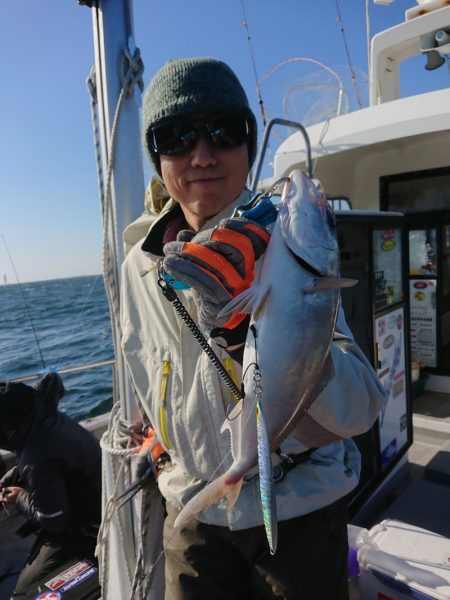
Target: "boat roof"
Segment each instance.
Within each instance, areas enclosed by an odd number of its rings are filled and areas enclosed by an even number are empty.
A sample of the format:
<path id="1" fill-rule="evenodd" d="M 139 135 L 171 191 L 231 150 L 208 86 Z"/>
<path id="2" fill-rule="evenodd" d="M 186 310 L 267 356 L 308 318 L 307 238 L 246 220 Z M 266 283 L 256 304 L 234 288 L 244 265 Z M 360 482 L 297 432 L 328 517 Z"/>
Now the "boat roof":
<path id="1" fill-rule="evenodd" d="M 407 144 L 409 140 L 415 143 L 417 136 L 447 135 L 450 128 L 450 88 L 408 97 L 369 107 L 328 120 L 307 128 L 310 139 L 313 159 L 384 143 Z M 284 141 L 278 148 L 274 158 L 274 177 L 284 176 L 295 166 L 302 166 L 306 159 L 306 149 L 302 135 L 298 131 Z"/>

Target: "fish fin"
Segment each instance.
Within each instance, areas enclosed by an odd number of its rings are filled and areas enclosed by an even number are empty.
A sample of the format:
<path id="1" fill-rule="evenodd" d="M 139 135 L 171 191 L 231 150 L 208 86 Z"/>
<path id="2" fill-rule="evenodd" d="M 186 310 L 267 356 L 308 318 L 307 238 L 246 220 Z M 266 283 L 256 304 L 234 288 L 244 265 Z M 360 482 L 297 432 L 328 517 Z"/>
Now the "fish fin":
<path id="1" fill-rule="evenodd" d="M 227 504 L 227 512 L 230 514 L 236 502 L 241 490 L 243 482 L 243 477 L 240 480 L 233 484 L 228 484 L 228 490 L 226 494 Z"/>
<path id="2" fill-rule="evenodd" d="M 352 287 L 358 283 L 358 280 L 346 278 L 336 277 L 322 276 L 314 279 L 313 283 L 305 287 L 304 290 L 305 293 L 312 293 L 323 290 L 334 289 L 338 289 L 343 288 Z"/>
<path id="3" fill-rule="evenodd" d="M 352 341 L 350 337 L 349 336 L 339 332 L 335 330 L 333 334 L 333 341 Z"/>
<path id="4" fill-rule="evenodd" d="M 238 314 L 250 314 L 255 310 L 257 310 L 265 299 L 270 290 L 270 287 L 262 285 L 258 283 L 252 286 L 237 296 L 227 304 L 225 306 L 218 314 L 219 319 L 225 318 L 227 319 Z"/>
<path id="5" fill-rule="evenodd" d="M 267 300 L 270 294 L 271 289 L 269 287 L 256 307 L 253 314 L 253 320 L 256 321 L 260 317 L 263 312 Z"/>
<path id="6" fill-rule="evenodd" d="M 227 483 L 228 474 L 225 473 L 208 484 L 189 501 L 183 508 L 176 518 L 174 525 L 176 527 L 180 526 L 187 522 L 219 500 L 225 497 L 227 498 L 227 507 L 228 513 L 232 509 L 240 492 L 243 481 L 242 477 L 238 482 Z"/>
<path id="7" fill-rule="evenodd" d="M 239 416 L 243 409 L 243 400 L 241 399 L 238 403 L 233 406 L 231 410 L 227 413 L 227 418 L 222 425 L 220 432 L 221 433 L 222 433 L 230 428 L 229 421 L 233 421 L 235 418 Z"/>

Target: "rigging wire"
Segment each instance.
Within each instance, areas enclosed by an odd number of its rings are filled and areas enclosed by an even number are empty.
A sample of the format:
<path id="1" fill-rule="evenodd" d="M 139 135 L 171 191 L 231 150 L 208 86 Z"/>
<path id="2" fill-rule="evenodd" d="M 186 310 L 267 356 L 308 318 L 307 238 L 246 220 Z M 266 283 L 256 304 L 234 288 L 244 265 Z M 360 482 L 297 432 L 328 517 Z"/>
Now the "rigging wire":
<path id="1" fill-rule="evenodd" d="M 263 99 L 262 97 L 260 83 L 257 71 L 255 58 L 252 45 L 252 41 L 248 25 L 248 22 L 245 9 L 244 0 L 241 0 L 241 4 L 242 12 L 244 20 L 242 24 L 246 32 L 247 36 L 252 64 L 256 85 L 256 91 L 261 112 L 262 120 L 265 128 L 267 124 L 267 115 Z"/>
<path id="2" fill-rule="evenodd" d="M 351 59 L 349 48 L 347 42 L 346 36 L 340 11 L 339 6 L 338 0 L 335 0 L 336 7 L 337 13 L 337 17 L 342 35 L 346 53 L 348 65 L 350 70 L 351 74 L 352 83 L 354 88 L 357 102 L 359 108 L 362 108 L 362 104 L 359 92 L 356 81 L 356 77 L 354 69 L 352 64 Z"/>
<path id="3" fill-rule="evenodd" d="M 370 0 L 366 0 L 366 33 L 367 53 L 368 73 L 368 77 L 369 83 L 371 80 L 371 51 L 370 42 L 371 38 L 370 19 Z"/>
<path id="4" fill-rule="evenodd" d="M 44 371 L 47 367 L 34 326 L 29 308 L 26 297 L 23 290 L 23 287 L 19 279 L 19 277 L 5 238 L 3 234 L 1 234 L 2 239 L 7 253 L 14 273 L 17 281 L 22 298 L 29 323 L 30 324 L 35 341 L 39 354 L 42 364 Z"/>

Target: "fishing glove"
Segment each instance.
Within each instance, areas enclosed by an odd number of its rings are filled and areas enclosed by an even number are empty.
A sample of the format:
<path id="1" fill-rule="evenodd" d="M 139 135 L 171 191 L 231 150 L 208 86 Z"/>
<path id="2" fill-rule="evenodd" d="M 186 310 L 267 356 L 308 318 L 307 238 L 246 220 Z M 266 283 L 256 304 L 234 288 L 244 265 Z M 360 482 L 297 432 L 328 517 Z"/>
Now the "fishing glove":
<path id="1" fill-rule="evenodd" d="M 167 243 L 163 248 L 165 256 L 163 262 L 164 270 L 177 279 L 191 286 L 194 299 L 197 306 L 199 327 L 204 334 L 215 338 L 217 342 L 225 348 L 245 342 L 249 319 L 246 315 L 238 315 L 225 322 L 216 316 L 229 301 L 250 287 L 255 275 L 255 263 L 266 249 L 270 236 L 266 229 L 256 223 L 245 218 L 231 218 L 222 220 L 216 228 L 206 230 L 196 234 L 192 231 L 184 230 L 178 233 L 177 241 Z"/>

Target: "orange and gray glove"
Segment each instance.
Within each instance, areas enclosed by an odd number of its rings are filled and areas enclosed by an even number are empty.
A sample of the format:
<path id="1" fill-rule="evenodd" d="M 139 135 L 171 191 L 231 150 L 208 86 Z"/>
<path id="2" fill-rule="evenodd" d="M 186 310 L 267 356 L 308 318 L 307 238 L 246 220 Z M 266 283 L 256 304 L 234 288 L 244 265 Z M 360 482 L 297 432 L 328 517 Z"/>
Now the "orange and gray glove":
<path id="1" fill-rule="evenodd" d="M 256 223 L 245 218 L 235 218 L 223 219 L 216 228 L 206 230 L 196 234 L 191 231 L 184 230 L 179 233 L 176 241 L 167 243 L 164 247 L 163 269 L 172 276 L 190 285 L 197 307 L 199 328 L 207 335 L 213 335 L 215 329 L 218 336 L 225 338 L 225 346 L 241 343 L 245 340 L 246 327 L 239 327 L 243 332 L 243 338 L 236 340 L 236 330 L 246 319 L 246 315 L 238 315 L 225 322 L 218 320 L 217 315 L 229 301 L 250 287 L 255 275 L 255 263 L 266 249 L 270 236 L 266 229 Z"/>

